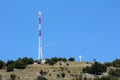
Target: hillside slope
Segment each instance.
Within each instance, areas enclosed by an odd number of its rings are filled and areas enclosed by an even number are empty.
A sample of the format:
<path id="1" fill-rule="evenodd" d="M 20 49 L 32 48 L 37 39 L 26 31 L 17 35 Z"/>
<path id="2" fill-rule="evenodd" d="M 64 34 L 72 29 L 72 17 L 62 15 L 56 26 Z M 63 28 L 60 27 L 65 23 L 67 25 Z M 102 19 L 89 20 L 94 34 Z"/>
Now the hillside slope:
<path id="1" fill-rule="evenodd" d="M 38 64 L 28 65 L 26 69 L 16 69 L 12 72 L 6 72 L 6 70 L 0 70 L 0 75 L 2 75 L 3 80 L 8 80 L 10 79 L 10 75 L 13 73 L 17 75 L 17 80 L 35 80 L 40 74 L 39 75 L 40 70 L 44 70 L 42 71 L 46 72 L 46 75 L 43 75 L 49 80 L 62 80 L 65 78 L 61 77 L 60 77 L 62 73 L 65 73 L 66 77 L 66 80 L 73 80 L 71 79 L 75 77 L 75 75 L 79 74 L 82 70 L 83 66 L 84 67 L 92 65 L 90 63 L 78 62 L 58 62 L 58 63 L 52 66 L 51 66 L 47 64 Z"/>

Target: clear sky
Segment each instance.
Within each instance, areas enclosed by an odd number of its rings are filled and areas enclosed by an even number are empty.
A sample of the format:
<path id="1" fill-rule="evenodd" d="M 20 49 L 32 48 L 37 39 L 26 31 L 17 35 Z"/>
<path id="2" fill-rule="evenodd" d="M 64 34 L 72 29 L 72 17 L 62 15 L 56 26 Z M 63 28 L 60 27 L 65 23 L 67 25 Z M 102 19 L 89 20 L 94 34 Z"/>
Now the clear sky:
<path id="1" fill-rule="evenodd" d="M 83 55 L 83 61 L 93 61 L 93 59 L 96 59 L 103 62 L 106 61 L 112 61 L 117 58 L 120 58 L 120 0 L 0 0 L 0 59 L 7 61 L 8 60 L 14 59 L 14 60 L 20 57 L 31 57 L 35 59 L 37 59 L 38 51 L 38 10 L 42 11 L 42 31 L 43 53 L 43 57 L 46 58 L 55 57 L 53 56 L 60 57 L 75 57 L 76 61 L 80 60 L 78 59 L 79 55 Z"/>

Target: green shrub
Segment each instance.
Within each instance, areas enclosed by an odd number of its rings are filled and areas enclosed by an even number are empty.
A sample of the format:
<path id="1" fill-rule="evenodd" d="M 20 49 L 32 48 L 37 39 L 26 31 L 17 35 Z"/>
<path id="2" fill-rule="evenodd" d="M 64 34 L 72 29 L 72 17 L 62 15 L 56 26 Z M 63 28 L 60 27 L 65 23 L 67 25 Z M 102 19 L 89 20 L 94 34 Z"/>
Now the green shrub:
<path id="1" fill-rule="evenodd" d="M 25 65 L 28 65 L 29 63 L 29 59 L 26 57 L 25 56 L 22 60 Z"/>
<path id="2" fill-rule="evenodd" d="M 2 80 L 2 75 L 0 75 L 0 80 Z"/>
<path id="3" fill-rule="evenodd" d="M 29 62 L 27 63 L 32 64 L 34 63 L 34 60 L 31 58 L 29 58 Z"/>
<path id="4" fill-rule="evenodd" d="M 102 76 L 100 80 L 119 80 L 117 78 L 109 76 L 103 76 L 103 78 Z"/>
<path id="5" fill-rule="evenodd" d="M 65 77 L 65 73 L 63 72 L 62 71 L 61 76 L 64 78 Z"/>
<path id="6" fill-rule="evenodd" d="M 82 75 L 79 75 L 79 76 L 78 80 L 82 80 Z"/>
<path id="7" fill-rule="evenodd" d="M 64 71 L 64 67 L 60 67 L 61 71 Z"/>
<path id="8" fill-rule="evenodd" d="M 98 62 L 96 62 L 90 67 L 87 66 L 86 68 L 83 68 L 83 72 L 86 73 L 94 74 L 99 75 L 101 75 L 104 71 L 105 73 L 107 69 L 106 66 Z"/>
<path id="9" fill-rule="evenodd" d="M 56 74 L 57 78 L 61 77 L 60 76 L 60 74 Z"/>
<path id="10" fill-rule="evenodd" d="M 63 61 L 66 62 L 68 60 L 65 58 L 61 58 L 53 57 L 50 59 L 46 59 L 46 62 L 45 63 L 50 65 L 54 65 L 55 64 L 59 61 Z"/>
<path id="11" fill-rule="evenodd" d="M 38 75 L 37 80 L 47 80 L 45 77 L 39 76 Z"/>
<path id="12" fill-rule="evenodd" d="M 112 63 L 111 62 L 107 62 L 103 64 L 107 67 L 113 66 L 112 65 Z"/>
<path id="13" fill-rule="evenodd" d="M 74 61 L 75 59 L 72 57 L 71 56 L 68 60 L 70 61 Z"/>
<path id="14" fill-rule="evenodd" d="M 5 65 L 5 64 L 1 59 L 0 61 L 0 69 L 2 69 Z"/>
<path id="15" fill-rule="evenodd" d="M 13 64 L 9 64 L 7 67 L 7 72 L 14 71 L 15 65 Z"/>
<path id="16" fill-rule="evenodd" d="M 84 80 L 87 80 L 87 77 L 84 77 Z"/>
<path id="17" fill-rule="evenodd" d="M 62 61 L 66 62 L 68 60 L 66 58 L 62 58 Z"/>
<path id="18" fill-rule="evenodd" d="M 114 67 L 120 67 L 120 59 L 117 59 L 112 62 Z"/>
<path id="19" fill-rule="evenodd" d="M 11 74 L 10 77 L 11 80 L 15 80 L 16 76 L 16 74 Z"/>
<path id="20" fill-rule="evenodd" d="M 120 69 L 115 69 L 117 70 L 111 70 L 109 71 L 109 75 L 113 76 L 111 77 L 116 77 L 120 78 Z"/>
<path id="21" fill-rule="evenodd" d="M 15 68 L 20 69 L 25 69 L 26 68 L 26 64 L 21 60 L 16 60 L 15 64 Z"/>

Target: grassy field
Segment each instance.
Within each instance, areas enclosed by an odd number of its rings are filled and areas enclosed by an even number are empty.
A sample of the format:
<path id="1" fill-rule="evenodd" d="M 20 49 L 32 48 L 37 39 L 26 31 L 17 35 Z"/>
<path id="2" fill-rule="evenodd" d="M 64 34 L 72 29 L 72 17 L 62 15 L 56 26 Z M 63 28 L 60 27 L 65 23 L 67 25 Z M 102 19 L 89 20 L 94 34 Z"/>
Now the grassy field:
<path id="1" fill-rule="evenodd" d="M 26 69 L 16 69 L 12 72 L 6 72 L 6 70 L 0 70 L 0 75 L 2 75 L 3 80 L 8 80 L 10 79 L 10 75 L 13 73 L 17 75 L 17 80 L 35 80 L 40 74 L 39 75 L 40 70 L 44 70 L 42 71 L 46 72 L 46 75 L 43 75 L 49 80 L 65 80 L 63 79 L 67 80 L 71 80 L 75 77 L 73 76 L 81 73 L 79 72 L 81 72 L 83 67 L 90 66 L 91 64 L 92 63 L 78 62 L 58 62 L 58 63 L 52 66 L 51 66 L 47 64 L 38 64 L 28 65 Z M 66 78 L 63 78 L 59 76 L 63 73 L 65 73 Z"/>

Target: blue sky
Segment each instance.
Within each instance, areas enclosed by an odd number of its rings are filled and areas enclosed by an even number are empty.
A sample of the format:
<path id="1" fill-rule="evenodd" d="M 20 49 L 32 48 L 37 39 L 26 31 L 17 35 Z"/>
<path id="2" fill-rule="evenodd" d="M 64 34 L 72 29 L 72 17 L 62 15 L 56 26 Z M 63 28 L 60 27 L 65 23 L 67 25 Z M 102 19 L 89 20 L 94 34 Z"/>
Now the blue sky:
<path id="1" fill-rule="evenodd" d="M 5 61 L 9 60 L 14 59 L 14 60 L 20 57 L 31 57 L 35 59 L 37 59 L 38 47 L 38 11 L 41 10 L 43 15 L 42 16 L 42 31 L 43 53 L 43 57 L 46 58 L 55 57 L 53 56 L 60 57 L 64 57 L 68 58 L 72 56 L 73 58 L 74 56 L 77 62 L 79 60 L 78 56 L 81 55 L 83 56 L 83 61 L 93 61 L 93 59 L 97 59 L 99 61 L 103 62 L 108 61 L 112 61 L 117 58 L 120 58 L 120 4 L 120 0 L 66 0 L 11 0 L 1 0 L 0 3 L 0 59 L 4 60 Z"/>

